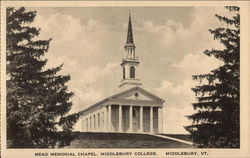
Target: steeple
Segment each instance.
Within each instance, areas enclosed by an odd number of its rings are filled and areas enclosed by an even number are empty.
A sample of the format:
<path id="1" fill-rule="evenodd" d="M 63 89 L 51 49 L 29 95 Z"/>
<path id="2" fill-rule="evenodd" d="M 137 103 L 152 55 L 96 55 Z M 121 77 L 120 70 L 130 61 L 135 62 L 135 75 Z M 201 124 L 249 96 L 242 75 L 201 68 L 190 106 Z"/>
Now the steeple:
<path id="1" fill-rule="evenodd" d="M 123 89 L 132 88 L 130 87 L 142 85 L 141 84 L 139 79 L 137 79 L 136 71 L 138 67 L 139 63 L 138 57 L 135 56 L 135 45 L 133 39 L 132 22 L 130 12 L 129 13 L 128 29 L 127 36 L 127 40 L 125 46 L 124 45 L 125 51 L 125 59 L 122 59 L 121 68 L 122 66 L 123 73 L 123 77 L 120 85 L 118 86 L 121 87 Z"/>
<path id="2" fill-rule="evenodd" d="M 130 12 L 129 11 L 129 19 L 128 26 L 127 39 L 127 43 L 125 44 L 134 44 L 133 41 L 133 34 L 132 30 L 131 17 Z"/>
<path id="3" fill-rule="evenodd" d="M 124 47 L 126 52 L 127 52 L 126 54 L 126 58 L 129 59 L 136 60 L 135 55 L 135 45 L 133 39 L 132 23 L 130 12 L 129 11 L 129 15 L 128 28 L 127 35 L 127 39 L 126 43 Z"/>

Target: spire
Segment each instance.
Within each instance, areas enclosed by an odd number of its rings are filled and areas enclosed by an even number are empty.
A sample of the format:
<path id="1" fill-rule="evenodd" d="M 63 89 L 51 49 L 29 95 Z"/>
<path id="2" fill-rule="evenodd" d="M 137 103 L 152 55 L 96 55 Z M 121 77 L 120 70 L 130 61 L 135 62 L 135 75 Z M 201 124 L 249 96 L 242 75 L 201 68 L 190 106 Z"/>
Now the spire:
<path id="1" fill-rule="evenodd" d="M 127 43 L 125 44 L 134 44 L 133 41 L 133 37 L 132 26 L 131 19 L 130 10 L 129 12 L 129 19 L 128 26 L 127 39 Z"/>
<path id="2" fill-rule="evenodd" d="M 136 48 L 133 39 L 132 25 L 130 11 L 129 12 L 128 30 L 127 35 L 127 41 L 124 47 L 125 49 L 125 57 L 122 61 L 121 65 L 123 74 L 122 80 L 119 86 L 122 89 L 126 89 L 130 87 L 136 86 L 140 86 L 141 84 L 140 80 L 137 77 L 137 72 L 136 74 L 137 66 L 138 68 L 140 62 L 139 61 L 137 56 L 136 58 L 135 49 Z"/>

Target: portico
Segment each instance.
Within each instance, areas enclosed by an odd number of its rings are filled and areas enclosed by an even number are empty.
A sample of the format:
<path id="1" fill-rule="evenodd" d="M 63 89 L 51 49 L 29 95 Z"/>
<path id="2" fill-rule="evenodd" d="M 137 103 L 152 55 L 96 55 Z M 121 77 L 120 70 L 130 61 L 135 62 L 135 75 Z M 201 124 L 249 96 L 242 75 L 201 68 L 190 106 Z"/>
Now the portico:
<path id="1" fill-rule="evenodd" d="M 109 129 L 107 130 L 110 132 L 128 132 L 135 133 L 133 132 L 140 133 L 154 133 L 152 132 L 158 133 L 162 132 L 161 130 L 162 122 L 160 118 L 159 120 L 159 115 L 161 115 L 162 108 L 157 106 L 153 107 L 153 106 L 123 105 L 109 105 L 107 106 L 111 108 L 111 125 Z M 118 113 L 117 115 L 117 110 L 114 110 L 118 108 Z"/>
<path id="2" fill-rule="evenodd" d="M 145 90 L 140 87 L 135 87 L 126 91 L 107 98 L 85 110 L 81 111 L 82 117 L 82 131 L 89 132 L 108 132 L 145 133 L 162 133 L 162 117 L 163 113 L 162 108 L 163 100 L 151 94 Z M 134 97 L 134 99 L 131 98 Z"/>

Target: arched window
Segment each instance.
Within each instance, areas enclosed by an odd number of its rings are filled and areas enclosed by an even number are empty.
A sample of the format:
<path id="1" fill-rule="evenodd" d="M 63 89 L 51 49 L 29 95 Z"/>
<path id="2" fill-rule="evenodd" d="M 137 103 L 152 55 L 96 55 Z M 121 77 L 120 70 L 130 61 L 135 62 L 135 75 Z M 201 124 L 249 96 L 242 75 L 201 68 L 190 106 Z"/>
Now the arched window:
<path id="1" fill-rule="evenodd" d="M 125 68 L 123 68 L 123 79 L 125 79 Z"/>
<path id="2" fill-rule="evenodd" d="M 134 66 L 131 66 L 130 69 L 130 78 L 135 78 L 135 70 Z"/>

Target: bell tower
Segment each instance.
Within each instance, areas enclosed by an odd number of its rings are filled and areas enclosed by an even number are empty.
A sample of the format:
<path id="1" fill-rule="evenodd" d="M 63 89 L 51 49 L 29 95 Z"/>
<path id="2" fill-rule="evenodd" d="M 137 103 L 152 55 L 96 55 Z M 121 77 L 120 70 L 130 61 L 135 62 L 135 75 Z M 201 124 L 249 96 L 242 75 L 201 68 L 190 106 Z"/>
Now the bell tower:
<path id="1" fill-rule="evenodd" d="M 122 79 L 120 84 L 119 87 L 123 89 L 127 89 L 132 87 L 141 85 L 140 81 L 137 77 L 137 75 L 136 71 L 140 62 L 139 62 L 138 58 L 135 53 L 135 47 L 136 49 L 133 39 L 133 34 L 132 27 L 131 16 L 129 12 L 128 30 L 127 35 L 127 40 L 125 46 L 124 45 L 125 51 L 125 57 L 122 61 L 121 65 L 123 73 Z"/>

